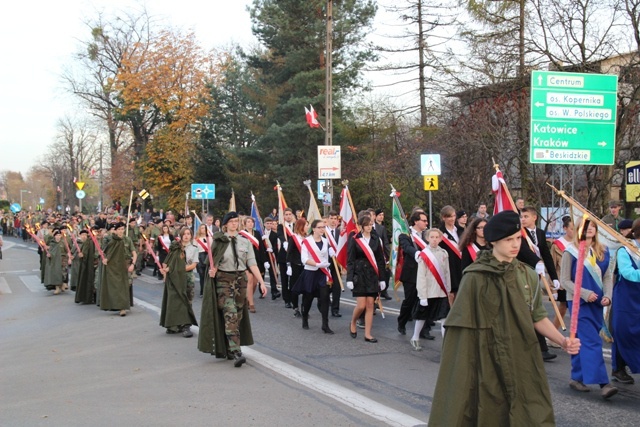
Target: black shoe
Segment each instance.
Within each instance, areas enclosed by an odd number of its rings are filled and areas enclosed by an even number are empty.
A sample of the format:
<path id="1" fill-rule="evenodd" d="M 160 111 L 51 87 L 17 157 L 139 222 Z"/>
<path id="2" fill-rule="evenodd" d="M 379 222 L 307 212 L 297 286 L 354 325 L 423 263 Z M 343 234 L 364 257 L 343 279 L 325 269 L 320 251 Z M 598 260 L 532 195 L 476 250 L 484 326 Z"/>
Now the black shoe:
<path id="1" fill-rule="evenodd" d="M 398 332 L 402 335 L 406 335 L 406 328 L 407 327 L 403 326 L 398 325 L 398 329 L 397 327 Z"/>
<path id="2" fill-rule="evenodd" d="M 292 304 L 289 302 L 288 301 L 285 305 L 285 308 L 292 308 Z"/>
<path id="3" fill-rule="evenodd" d="M 624 384 L 634 384 L 635 381 L 634 378 L 629 375 L 626 371 L 626 369 L 621 369 L 616 371 L 612 371 L 612 374 L 613 380 L 617 381 Z"/>
<path id="4" fill-rule="evenodd" d="M 386 293 L 385 293 L 381 295 L 383 299 L 388 300 L 392 300 L 393 298 L 389 295 Z"/>
<path id="5" fill-rule="evenodd" d="M 302 317 L 302 316 L 298 308 L 297 308 L 295 309 L 294 310 L 294 317 L 298 318 Z"/>
<path id="6" fill-rule="evenodd" d="M 233 353 L 227 352 L 227 360 L 234 360 L 234 356 Z"/>
<path id="7" fill-rule="evenodd" d="M 309 328 L 308 321 L 308 317 L 304 316 L 302 319 L 302 328 L 306 330 L 310 329 Z"/>
<path id="8" fill-rule="evenodd" d="M 542 354 L 543 361 L 549 361 L 554 359 L 558 356 L 555 354 L 551 353 L 548 351 L 543 351 Z"/>
<path id="9" fill-rule="evenodd" d="M 178 334 L 180 331 L 179 330 L 167 329 L 166 332 L 166 334 Z"/>
<path id="10" fill-rule="evenodd" d="M 325 334 L 334 334 L 334 332 L 330 329 L 328 325 L 324 326 L 323 325 L 322 329 Z"/>
<path id="11" fill-rule="evenodd" d="M 423 339 L 429 340 L 433 340 L 436 338 L 428 332 L 422 331 L 421 333 L 420 331 L 419 337 Z"/>
<path id="12" fill-rule="evenodd" d="M 143 274 L 139 271 L 137 271 L 135 272 L 137 276 L 141 276 Z"/>
<path id="13" fill-rule="evenodd" d="M 281 293 L 279 292 L 275 293 L 273 293 L 271 298 L 273 299 L 271 300 L 275 300 L 281 296 Z"/>
<path id="14" fill-rule="evenodd" d="M 234 367 L 238 368 L 242 366 L 246 361 L 246 359 L 242 354 L 240 351 L 237 352 L 233 354 L 234 363 Z"/>
<path id="15" fill-rule="evenodd" d="M 357 339 L 357 328 L 355 332 L 352 332 L 350 329 L 350 334 L 351 338 L 355 339 L 356 337 Z"/>
<path id="16" fill-rule="evenodd" d="M 364 329 L 365 327 L 364 321 L 363 321 L 360 319 L 359 318 L 356 322 L 356 326 L 361 329 Z"/>
<path id="17" fill-rule="evenodd" d="M 260 293 L 259 299 L 263 299 L 266 297 L 264 296 L 261 294 Z"/>
<path id="18" fill-rule="evenodd" d="M 365 342 L 376 343 L 379 341 L 374 337 L 370 338 L 366 338 L 366 337 L 364 338 Z"/>
<path id="19" fill-rule="evenodd" d="M 337 311 L 332 311 L 332 317 L 342 317 L 342 315 Z"/>
<path id="20" fill-rule="evenodd" d="M 188 326 L 184 328 L 182 332 L 183 337 L 188 338 L 193 337 L 193 333 L 190 328 L 190 326 Z"/>
<path id="21" fill-rule="evenodd" d="M 161 281 L 165 279 L 164 278 L 161 274 L 158 274 L 157 279 Z"/>

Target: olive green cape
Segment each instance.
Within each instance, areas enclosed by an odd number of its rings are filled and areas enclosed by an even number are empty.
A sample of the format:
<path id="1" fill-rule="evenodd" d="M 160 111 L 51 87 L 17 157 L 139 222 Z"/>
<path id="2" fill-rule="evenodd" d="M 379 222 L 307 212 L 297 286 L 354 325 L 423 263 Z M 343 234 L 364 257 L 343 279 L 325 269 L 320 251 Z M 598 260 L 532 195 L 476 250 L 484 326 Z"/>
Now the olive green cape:
<path id="1" fill-rule="evenodd" d="M 206 265 L 206 273 L 201 312 L 200 328 L 198 335 L 198 349 L 202 352 L 213 354 L 216 358 L 227 358 L 227 348 L 224 319 L 221 310 L 218 309 L 215 279 L 209 276 L 209 262 L 207 258 Z M 243 307 L 242 320 L 239 325 L 240 341 L 240 346 L 248 346 L 254 344 L 252 333 L 247 303 Z M 211 247 L 214 265 L 218 265 L 230 241 L 228 237 L 222 232 L 216 232 L 213 237 L 212 247 Z"/>
<path id="2" fill-rule="evenodd" d="M 70 272 L 69 283 L 71 291 L 76 291 L 78 286 L 80 263 L 81 265 L 82 260 L 77 252 L 76 246 L 72 240 L 70 244 L 71 252 L 74 258 L 71 265 Z M 79 238 L 77 241 L 78 245 L 81 245 L 82 243 Z"/>
<path id="3" fill-rule="evenodd" d="M 186 263 L 184 253 L 181 242 L 174 240 L 170 247 L 170 251 L 164 262 L 170 270 L 166 276 L 160 318 L 160 326 L 168 328 L 185 325 L 198 325 L 195 316 L 187 295 L 187 280 Z"/>
<path id="4" fill-rule="evenodd" d="M 476 262 L 466 269 L 454 304 L 445 322 L 446 332 L 443 343 L 441 363 L 428 426 L 550 426 L 555 424 L 551 398 L 538 342 L 534 331 L 532 313 L 525 299 L 524 285 L 538 287 L 534 271 L 515 259 L 512 263 L 500 262 L 487 251 L 482 251 Z M 540 306 L 539 291 L 533 307 Z"/>
<path id="5" fill-rule="evenodd" d="M 78 303 L 90 304 L 94 302 L 95 298 L 95 273 L 96 269 L 94 265 L 95 259 L 95 246 L 89 237 L 80 247 L 83 256 L 82 258 L 78 257 L 80 264 L 78 271 L 77 287 L 75 297 L 75 302 Z"/>
<path id="6" fill-rule="evenodd" d="M 57 286 L 62 285 L 63 281 L 62 260 L 62 251 L 63 253 L 62 245 L 63 245 L 62 241 L 57 242 L 53 239 L 48 244 L 48 251 L 51 257 L 48 257 L 46 251 L 44 255 L 45 260 L 44 279 L 44 286 L 49 290 L 53 289 Z"/>
<path id="7" fill-rule="evenodd" d="M 128 265 L 126 261 L 125 244 L 125 240 L 114 235 L 108 242 L 103 249 L 107 261 L 107 265 L 103 267 L 100 294 L 100 306 L 101 310 L 125 310 L 130 308 L 129 283 L 129 278 L 127 269 Z"/>

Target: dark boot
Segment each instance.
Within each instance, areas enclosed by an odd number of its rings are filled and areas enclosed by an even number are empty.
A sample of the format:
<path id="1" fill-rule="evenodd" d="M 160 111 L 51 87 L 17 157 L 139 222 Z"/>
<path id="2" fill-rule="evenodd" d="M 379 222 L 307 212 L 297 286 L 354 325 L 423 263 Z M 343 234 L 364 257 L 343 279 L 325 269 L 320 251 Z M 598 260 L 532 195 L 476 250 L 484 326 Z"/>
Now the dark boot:
<path id="1" fill-rule="evenodd" d="M 325 334 L 334 334 L 334 332 L 329 328 L 328 324 L 328 320 L 323 320 L 322 329 Z"/>
<path id="2" fill-rule="evenodd" d="M 306 330 L 310 329 L 309 328 L 308 321 L 308 316 L 307 314 L 303 314 L 302 317 L 302 328 Z"/>

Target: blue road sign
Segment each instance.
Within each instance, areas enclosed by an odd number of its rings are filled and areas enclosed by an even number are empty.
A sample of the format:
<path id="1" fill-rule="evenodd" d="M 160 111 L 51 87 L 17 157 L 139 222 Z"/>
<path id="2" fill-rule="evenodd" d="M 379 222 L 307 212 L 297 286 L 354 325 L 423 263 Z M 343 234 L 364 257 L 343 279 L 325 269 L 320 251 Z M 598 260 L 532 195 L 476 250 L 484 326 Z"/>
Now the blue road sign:
<path id="1" fill-rule="evenodd" d="M 21 205 L 18 203 L 14 203 L 10 205 L 10 209 L 13 213 L 17 213 L 21 211 Z"/>
<path id="2" fill-rule="evenodd" d="M 202 200 L 215 199 L 215 184 L 191 184 L 191 199 L 197 199 Z"/>

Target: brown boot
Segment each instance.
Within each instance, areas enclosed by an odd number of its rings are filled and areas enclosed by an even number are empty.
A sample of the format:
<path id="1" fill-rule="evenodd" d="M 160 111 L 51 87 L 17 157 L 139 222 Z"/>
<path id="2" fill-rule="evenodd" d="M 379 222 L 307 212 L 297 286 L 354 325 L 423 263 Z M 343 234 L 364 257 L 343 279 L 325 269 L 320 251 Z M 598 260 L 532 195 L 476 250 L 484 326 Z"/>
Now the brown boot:
<path id="1" fill-rule="evenodd" d="M 613 396 L 618 393 L 618 388 L 614 386 L 613 387 L 610 383 L 601 388 L 601 396 L 605 399 L 607 399 Z"/>

